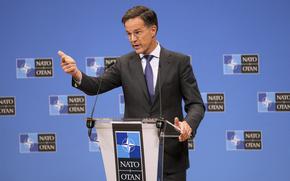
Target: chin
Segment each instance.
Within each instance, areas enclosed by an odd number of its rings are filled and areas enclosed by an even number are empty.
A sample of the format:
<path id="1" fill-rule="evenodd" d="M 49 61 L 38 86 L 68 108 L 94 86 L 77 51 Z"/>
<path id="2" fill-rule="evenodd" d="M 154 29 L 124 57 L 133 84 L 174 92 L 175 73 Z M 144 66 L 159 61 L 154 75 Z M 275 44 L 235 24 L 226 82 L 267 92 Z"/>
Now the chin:
<path id="1" fill-rule="evenodd" d="M 135 52 L 138 54 L 143 54 L 143 50 L 141 49 L 137 49 L 139 50 L 135 49 Z"/>

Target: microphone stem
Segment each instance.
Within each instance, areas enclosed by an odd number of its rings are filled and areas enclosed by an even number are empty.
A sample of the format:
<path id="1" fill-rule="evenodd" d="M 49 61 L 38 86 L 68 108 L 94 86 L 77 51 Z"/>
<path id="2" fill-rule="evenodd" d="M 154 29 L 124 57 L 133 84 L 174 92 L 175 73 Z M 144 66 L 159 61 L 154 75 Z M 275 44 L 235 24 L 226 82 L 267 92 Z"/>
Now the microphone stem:
<path id="1" fill-rule="evenodd" d="M 101 86 L 102 82 L 102 78 L 100 76 L 100 81 L 97 92 L 93 107 L 91 113 L 90 118 L 87 119 L 87 125 L 86 123 L 88 130 L 88 136 L 91 137 L 92 129 L 93 128 L 95 124 L 95 120 L 93 118 L 96 104 L 98 99 L 99 93 Z"/>

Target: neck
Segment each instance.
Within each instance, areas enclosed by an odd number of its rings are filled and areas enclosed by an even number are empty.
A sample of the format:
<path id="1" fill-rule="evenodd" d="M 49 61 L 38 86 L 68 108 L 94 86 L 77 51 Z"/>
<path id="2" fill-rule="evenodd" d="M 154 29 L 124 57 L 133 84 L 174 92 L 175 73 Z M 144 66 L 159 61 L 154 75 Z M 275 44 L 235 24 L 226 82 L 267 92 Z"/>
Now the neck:
<path id="1" fill-rule="evenodd" d="M 157 39 L 154 39 L 151 44 L 151 45 L 146 52 L 143 53 L 145 54 L 149 54 L 156 48 L 158 44 L 156 40 Z"/>

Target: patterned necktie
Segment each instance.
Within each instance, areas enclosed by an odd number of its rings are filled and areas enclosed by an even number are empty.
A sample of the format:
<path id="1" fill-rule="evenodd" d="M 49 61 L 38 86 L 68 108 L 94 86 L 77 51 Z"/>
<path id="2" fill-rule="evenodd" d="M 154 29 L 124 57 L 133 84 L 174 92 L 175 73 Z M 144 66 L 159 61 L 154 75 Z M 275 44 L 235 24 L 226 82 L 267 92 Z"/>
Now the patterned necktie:
<path id="1" fill-rule="evenodd" d="M 152 68 L 150 64 L 150 62 L 154 56 L 152 55 L 144 55 L 144 57 L 146 61 L 145 74 L 147 86 L 151 101 L 152 104 L 153 102 L 154 97 L 154 93 L 153 76 L 153 72 Z"/>

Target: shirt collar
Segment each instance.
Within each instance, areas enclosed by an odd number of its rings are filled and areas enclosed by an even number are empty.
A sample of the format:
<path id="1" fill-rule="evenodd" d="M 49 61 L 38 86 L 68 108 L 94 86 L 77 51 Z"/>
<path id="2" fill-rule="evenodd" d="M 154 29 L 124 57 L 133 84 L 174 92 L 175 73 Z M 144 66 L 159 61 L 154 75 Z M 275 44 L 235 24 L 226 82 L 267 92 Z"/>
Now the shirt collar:
<path id="1" fill-rule="evenodd" d="M 161 57 L 160 56 L 160 53 L 161 49 L 160 44 L 161 43 L 157 42 L 157 44 L 156 48 L 149 54 L 152 55 L 157 58 Z M 144 56 L 144 54 L 139 54 L 140 58 L 142 59 Z"/>

